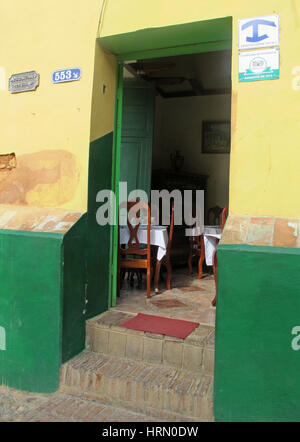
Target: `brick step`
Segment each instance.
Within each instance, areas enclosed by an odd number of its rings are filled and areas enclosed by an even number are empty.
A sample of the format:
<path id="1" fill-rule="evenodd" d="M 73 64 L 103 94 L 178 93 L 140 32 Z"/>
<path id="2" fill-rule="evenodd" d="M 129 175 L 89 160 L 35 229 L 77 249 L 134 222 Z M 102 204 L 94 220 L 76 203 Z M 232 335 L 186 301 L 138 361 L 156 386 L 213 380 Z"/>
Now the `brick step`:
<path id="1" fill-rule="evenodd" d="M 113 310 L 111 310 L 88 321 L 86 327 L 86 349 L 95 352 L 106 355 L 121 357 L 135 361 L 142 361 L 146 363 L 161 364 L 170 367 L 174 367 L 180 370 L 191 371 L 197 373 L 201 372 L 213 376 L 214 364 L 214 328 L 199 325 L 187 338 L 181 339 L 140 331 L 130 330 L 119 325 L 136 315 Z"/>
<path id="2" fill-rule="evenodd" d="M 57 393 L 40 405 L 22 413 L 15 413 L 12 420 L 12 416 L 2 421 L 31 422 L 151 422 L 155 421 L 151 417 L 141 414 L 103 404 L 96 400 L 89 400 L 61 393 Z M 0 422 L 3 420 L 0 417 Z"/>
<path id="3" fill-rule="evenodd" d="M 121 358 L 96 353 L 85 350 L 85 351 L 62 366 L 61 373 L 61 384 L 60 391 L 64 393 L 97 400 L 101 402 L 157 418 L 161 420 L 180 421 L 213 421 L 212 403 L 213 383 L 212 376 L 187 372 L 159 364 L 153 365 Z"/>

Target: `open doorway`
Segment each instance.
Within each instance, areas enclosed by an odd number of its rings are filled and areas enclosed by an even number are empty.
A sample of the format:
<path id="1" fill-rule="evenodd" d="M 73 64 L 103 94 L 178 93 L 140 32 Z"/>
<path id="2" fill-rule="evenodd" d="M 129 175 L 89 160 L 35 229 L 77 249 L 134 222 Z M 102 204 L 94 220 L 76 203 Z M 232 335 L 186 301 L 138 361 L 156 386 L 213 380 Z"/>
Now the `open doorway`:
<path id="1" fill-rule="evenodd" d="M 182 193 L 186 190 L 204 190 L 205 225 L 214 227 L 221 225 L 221 214 L 223 207 L 228 206 L 229 194 L 230 125 L 231 111 L 231 49 L 218 51 L 143 60 L 133 60 L 124 64 L 123 81 L 122 134 L 120 157 L 120 181 L 128 183 L 128 194 L 135 189 L 143 189 L 150 196 L 151 190 L 178 190 Z M 146 277 L 142 279 L 142 284 L 135 272 L 128 272 L 122 285 L 121 295 L 117 301 L 117 308 L 123 310 L 144 311 L 158 313 L 163 309 L 163 315 L 194 320 L 205 325 L 214 325 L 215 311 L 211 304 L 215 294 L 215 284 L 212 272 L 212 257 L 206 256 L 202 265 L 202 275 L 199 274 L 199 255 L 193 254 L 190 264 L 191 247 L 190 240 L 185 234 L 186 225 L 174 225 L 171 252 L 172 275 L 171 290 L 166 293 L 166 274 L 162 273 L 159 279 L 159 283 L 162 293 L 156 293 L 147 303 L 145 296 Z M 216 237 L 212 242 L 218 243 Z M 212 252 L 207 250 L 207 255 Z"/>

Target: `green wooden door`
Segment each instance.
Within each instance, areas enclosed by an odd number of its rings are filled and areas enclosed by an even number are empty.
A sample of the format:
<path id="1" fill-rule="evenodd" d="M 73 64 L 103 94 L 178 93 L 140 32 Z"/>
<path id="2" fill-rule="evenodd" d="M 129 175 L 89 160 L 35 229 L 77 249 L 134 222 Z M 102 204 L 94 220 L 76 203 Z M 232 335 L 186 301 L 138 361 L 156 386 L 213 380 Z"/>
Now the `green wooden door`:
<path id="1" fill-rule="evenodd" d="M 147 192 L 149 197 L 151 186 L 152 152 L 153 134 L 154 95 L 154 88 L 147 83 L 142 81 L 141 82 L 129 80 L 124 80 L 123 99 L 122 129 L 121 150 L 120 173 L 120 181 L 127 182 L 128 190 L 128 195 L 132 190 L 141 189 Z"/>

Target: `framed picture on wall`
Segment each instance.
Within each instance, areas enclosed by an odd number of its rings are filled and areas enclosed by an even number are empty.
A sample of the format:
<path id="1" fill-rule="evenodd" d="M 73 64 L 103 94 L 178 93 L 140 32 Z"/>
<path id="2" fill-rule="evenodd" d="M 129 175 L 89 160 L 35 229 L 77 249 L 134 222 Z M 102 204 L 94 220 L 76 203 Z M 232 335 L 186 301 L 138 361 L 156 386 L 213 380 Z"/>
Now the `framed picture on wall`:
<path id="1" fill-rule="evenodd" d="M 203 121 L 202 128 L 202 153 L 214 153 L 212 154 L 221 153 L 230 153 L 230 121 Z"/>

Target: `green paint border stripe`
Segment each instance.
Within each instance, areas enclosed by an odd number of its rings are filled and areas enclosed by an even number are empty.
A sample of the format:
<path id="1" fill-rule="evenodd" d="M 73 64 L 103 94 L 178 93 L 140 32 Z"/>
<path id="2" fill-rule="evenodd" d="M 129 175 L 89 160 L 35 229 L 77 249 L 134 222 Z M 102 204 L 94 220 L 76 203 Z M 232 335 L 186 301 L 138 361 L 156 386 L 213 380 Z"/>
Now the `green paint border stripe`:
<path id="1" fill-rule="evenodd" d="M 271 246 L 263 246 L 244 244 L 218 244 L 218 252 L 239 252 L 256 253 L 275 254 L 298 255 L 300 255 L 300 248 L 277 247 Z"/>
<path id="2" fill-rule="evenodd" d="M 39 232 L 20 230 L 4 229 L 0 229 L 0 236 L 1 234 L 5 235 L 9 235 L 32 236 L 47 238 L 58 239 L 63 239 L 64 235 L 68 232 L 62 233 L 57 233 L 43 232 Z"/>

